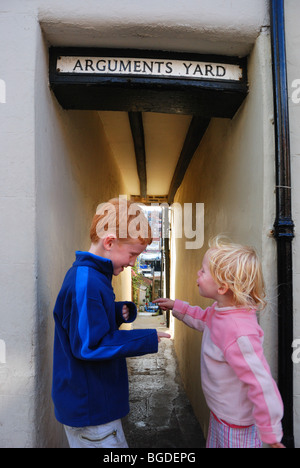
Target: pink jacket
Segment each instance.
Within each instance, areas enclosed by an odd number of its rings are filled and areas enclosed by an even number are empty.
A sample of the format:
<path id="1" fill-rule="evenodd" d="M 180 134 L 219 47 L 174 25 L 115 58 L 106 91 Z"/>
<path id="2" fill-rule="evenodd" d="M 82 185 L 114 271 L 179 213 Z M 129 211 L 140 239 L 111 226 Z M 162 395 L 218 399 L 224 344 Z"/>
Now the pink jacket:
<path id="1" fill-rule="evenodd" d="M 271 375 L 270 369 L 263 353 L 263 332 L 257 321 L 255 310 L 224 308 L 218 308 L 216 303 L 204 310 L 197 306 L 191 306 L 183 301 L 175 300 L 173 315 L 190 327 L 203 332 L 201 356 L 201 376 L 203 392 L 210 410 L 220 419 L 234 425 L 246 426 L 256 424 L 262 441 L 268 444 L 280 442 L 282 438 L 282 430 L 281 421 L 283 414 L 283 404 L 277 387 Z"/>

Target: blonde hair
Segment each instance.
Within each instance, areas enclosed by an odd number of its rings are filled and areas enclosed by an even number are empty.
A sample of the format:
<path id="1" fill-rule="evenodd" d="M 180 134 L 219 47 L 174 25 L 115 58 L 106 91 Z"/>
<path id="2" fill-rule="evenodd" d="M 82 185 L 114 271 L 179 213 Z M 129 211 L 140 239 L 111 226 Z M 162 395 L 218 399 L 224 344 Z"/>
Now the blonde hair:
<path id="1" fill-rule="evenodd" d="M 120 242 L 138 242 L 144 245 L 150 245 L 152 241 L 151 229 L 147 219 L 140 205 L 132 201 L 129 201 L 125 198 L 120 197 L 118 198 L 114 198 L 104 203 L 99 204 L 91 224 L 90 233 L 90 238 L 93 243 L 95 243 L 109 233 L 115 235 Z"/>
<path id="2" fill-rule="evenodd" d="M 266 306 L 265 295 L 265 288 L 262 270 L 261 263 L 253 247 L 234 244 L 222 236 L 218 236 L 209 242 L 209 252 L 210 272 L 215 282 L 220 286 L 225 283 L 232 292 L 236 305 L 261 310 Z"/>

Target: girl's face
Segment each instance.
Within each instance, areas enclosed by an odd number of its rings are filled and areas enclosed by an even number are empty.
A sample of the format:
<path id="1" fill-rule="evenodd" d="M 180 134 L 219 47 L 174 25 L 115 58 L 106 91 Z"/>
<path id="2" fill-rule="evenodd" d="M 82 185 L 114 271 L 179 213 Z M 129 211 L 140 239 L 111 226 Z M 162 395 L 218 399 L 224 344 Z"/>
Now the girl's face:
<path id="1" fill-rule="evenodd" d="M 213 299 L 217 300 L 219 287 L 212 277 L 210 272 L 209 263 L 209 251 L 207 251 L 203 259 L 202 268 L 198 272 L 197 283 L 200 295 L 204 297 Z"/>

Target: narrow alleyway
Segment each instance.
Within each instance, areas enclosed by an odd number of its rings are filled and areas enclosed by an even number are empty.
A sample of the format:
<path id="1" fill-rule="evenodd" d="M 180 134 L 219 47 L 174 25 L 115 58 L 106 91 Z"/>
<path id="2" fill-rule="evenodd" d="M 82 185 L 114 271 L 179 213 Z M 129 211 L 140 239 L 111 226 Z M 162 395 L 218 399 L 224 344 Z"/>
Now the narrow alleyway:
<path id="1" fill-rule="evenodd" d="M 130 448 L 204 448 L 205 443 L 202 431 L 186 395 L 181 381 L 172 340 L 162 339 L 159 345 L 159 350 L 157 354 L 150 354 L 145 356 L 127 359 L 129 376 L 130 394 L 130 414 L 122 421 L 127 440 Z M 165 325 L 164 316 L 154 316 L 150 314 L 144 315 L 140 314 L 134 323 L 134 328 L 153 328 L 168 332 Z"/>

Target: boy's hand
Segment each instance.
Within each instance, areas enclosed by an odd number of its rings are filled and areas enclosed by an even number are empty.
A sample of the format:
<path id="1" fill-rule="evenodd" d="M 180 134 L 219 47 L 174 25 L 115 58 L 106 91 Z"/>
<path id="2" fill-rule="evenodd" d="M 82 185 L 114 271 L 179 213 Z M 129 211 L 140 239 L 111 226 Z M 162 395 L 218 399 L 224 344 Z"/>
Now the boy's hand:
<path id="1" fill-rule="evenodd" d="M 170 334 L 163 332 L 161 332 L 157 331 L 158 338 L 158 342 L 162 341 L 159 339 L 161 338 L 170 338 L 171 336 Z"/>
<path id="2" fill-rule="evenodd" d="M 277 443 L 273 444 L 270 444 L 270 447 L 273 448 L 287 448 L 281 443 Z"/>
<path id="3" fill-rule="evenodd" d="M 129 317 L 129 309 L 127 305 L 123 305 L 122 310 L 122 315 L 125 321 L 127 321 Z"/>
<path id="4" fill-rule="evenodd" d="M 167 298 L 159 298 L 153 301 L 153 302 L 158 304 L 161 309 L 164 310 L 169 310 L 173 309 L 175 301 Z"/>

